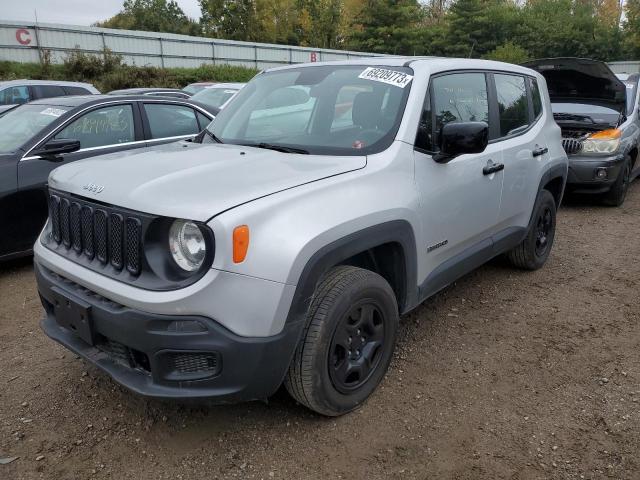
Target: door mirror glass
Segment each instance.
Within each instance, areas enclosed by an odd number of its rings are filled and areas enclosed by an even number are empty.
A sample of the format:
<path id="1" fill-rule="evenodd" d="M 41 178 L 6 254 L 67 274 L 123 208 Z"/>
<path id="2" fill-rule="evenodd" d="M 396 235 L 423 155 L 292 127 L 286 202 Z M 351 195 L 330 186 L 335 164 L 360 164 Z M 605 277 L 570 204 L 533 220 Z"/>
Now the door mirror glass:
<path id="1" fill-rule="evenodd" d="M 49 159 L 58 155 L 66 153 L 70 153 L 79 150 L 81 146 L 80 141 L 73 139 L 53 139 L 48 141 L 45 145 L 35 152 L 35 154 L 44 158 Z"/>
<path id="2" fill-rule="evenodd" d="M 445 163 L 460 155 L 467 154 L 481 153 L 485 150 L 488 144 L 488 137 L 489 131 L 487 123 L 483 122 L 452 122 L 443 125 L 439 136 L 440 142 L 440 151 L 432 157 L 437 163 Z"/>

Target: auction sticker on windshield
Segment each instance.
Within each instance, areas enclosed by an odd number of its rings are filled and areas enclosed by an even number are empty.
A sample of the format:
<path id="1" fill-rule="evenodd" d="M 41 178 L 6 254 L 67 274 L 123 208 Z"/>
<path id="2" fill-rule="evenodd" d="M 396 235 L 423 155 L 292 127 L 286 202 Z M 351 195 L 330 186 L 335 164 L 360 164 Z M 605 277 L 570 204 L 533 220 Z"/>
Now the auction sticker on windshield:
<path id="1" fill-rule="evenodd" d="M 367 67 L 359 76 L 359 78 L 380 82 L 396 86 L 401 88 L 405 88 L 410 83 L 414 76 L 400 72 L 383 68 Z"/>
<path id="2" fill-rule="evenodd" d="M 58 117 L 65 113 L 67 111 L 66 110 L 54 108 L 47 108 L 43 110 L 40 113 L 44 115 L 49 115 L 53 116 Z"/>

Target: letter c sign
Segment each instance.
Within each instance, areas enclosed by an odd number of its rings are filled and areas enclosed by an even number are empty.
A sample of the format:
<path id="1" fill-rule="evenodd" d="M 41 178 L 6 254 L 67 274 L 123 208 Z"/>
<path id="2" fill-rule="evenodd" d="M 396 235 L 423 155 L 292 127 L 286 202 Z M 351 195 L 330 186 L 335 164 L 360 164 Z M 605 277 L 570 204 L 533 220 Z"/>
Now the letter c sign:
<path id="1" fill-rule="evenodd" d="M 29 45 L 31 42 L 31 34 L 28 29 L 21 28 L 17 29 L 16 28 L 15 36 L 17 41 L 22 45 Z"/>

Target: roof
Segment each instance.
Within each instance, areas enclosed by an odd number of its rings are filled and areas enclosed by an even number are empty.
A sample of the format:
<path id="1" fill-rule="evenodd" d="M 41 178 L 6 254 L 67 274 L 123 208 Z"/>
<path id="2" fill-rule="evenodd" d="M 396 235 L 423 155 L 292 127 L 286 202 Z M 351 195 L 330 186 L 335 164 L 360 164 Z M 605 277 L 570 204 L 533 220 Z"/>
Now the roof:
<path id="1" fill-rule="evenodd" d="M 156 88 L 147 87 L 143 88 L 136 88 L 120 89 L 107 92 L 111 95 L 118 94 L 129 94 L 155 92 L 176 92 L 189 94 L 181 89 L 173 88 Z"/>
<path id="2" fill-rule="evenodd" d="M 437 71 L 441 71 L 457 69 L 485 69 L 511 71 L 531 75 L 538 75 L 532 70 L 522 66 L 489 60 L 461 58 L 434 57 L 396 56 L 379 56 L 381 57 L 364 58 L 341 61 L 317 62 L 313 63 L 297 64 L 273 68 L 265 71 L 273 71 L 291 69 L 302 67 L 336 65 L 334 66 L 345 65 L 403 67 L 422 68 Z"/>
<path id="3" fill-rule="evenodd" d="M 243 88 L 246 84 L 247 83 L 213 83 L 204 88 L 211 89 L 223 88 L 234 89 L 239 89 Z"/>
<path id="4" fill-rule="evenodd" d="M 92 84 L 84 82 L 65 81 L 53 80 L 41 80 L 19 79 L 12 80 L 0 81 L 0 87 L 15 85 L 49 85 L 72 86 L 79 86 L 95 88 Z"/>
<path id="5" fill-rule="evenodd" d="M 184 103 L 196 106 L 215 116 L 217 112 L 212 111 L 211 107 L 207 106 L 202 103 L 180 98 L 172 97 L 163 97 L 157 96 L 151 97 L 143 95 L 113 95 L 102 94 L 98 95 L 88 95 L 68 96 L 54 97 L 35 100 L 26 105 L 32 105 L 63 106 L 65 107 L 74 108 L 81 106 L 98 104 L 106 101 L 110 102 L 121 101 L 140 101 L 151 102 L 164 100 L 167 101 Z"/>

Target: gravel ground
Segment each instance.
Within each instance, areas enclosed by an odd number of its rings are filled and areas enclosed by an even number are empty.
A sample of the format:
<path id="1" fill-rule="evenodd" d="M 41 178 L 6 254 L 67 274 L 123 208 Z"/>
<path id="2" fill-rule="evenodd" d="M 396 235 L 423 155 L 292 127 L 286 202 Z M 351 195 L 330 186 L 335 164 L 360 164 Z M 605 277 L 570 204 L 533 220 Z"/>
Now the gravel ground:
<path id="1" fill-rule="evenodd" d="M 545 269 L 532 273 L 514 271 L 499 259 L 467 276 L 402 319 L 399 348 L 386 379 L 372 399 L 357 412 L 338 419 L 326 419 L 310 413 L 280 392 L 268 402 L 206 408 L 147 401 L 134 395 L 44 336 L 37 325 L 42 313 L 29 260 L 0 266 L 0 458 L 19 457 L 11 463 L 0 466 L 0 479 L 87 479 L 341 478 L 564 479 L 640 479 L 640 267 L 640 185 L 635 184 L 624 207 L 617 209 L 574 203 L 560 209 L 556 245 Z"/>

